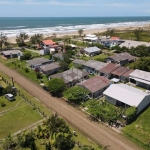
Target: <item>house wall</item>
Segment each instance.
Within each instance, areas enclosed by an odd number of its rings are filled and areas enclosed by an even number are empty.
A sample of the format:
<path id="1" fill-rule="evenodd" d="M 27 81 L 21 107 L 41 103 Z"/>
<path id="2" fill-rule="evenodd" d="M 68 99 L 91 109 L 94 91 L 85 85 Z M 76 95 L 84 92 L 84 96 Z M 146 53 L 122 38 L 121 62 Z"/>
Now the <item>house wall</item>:
<path id="1" fill-rule="evenodd" d="M 46 71 L 42 71 L 44 74 L 48 76 L 49 75 L 51 75 L 58 72 L 60 69 L 61 68 L 57 68 L 55 69 Z"/>
<path id="2" fill-rule="evenodd" d="M 99 90 L 94 93 L 93 94 L 93 98 L 96 98 L 103 94 L 103 93 L 107 88 L 109 86 L 106 87 Z"/>
<path id="3" fill-rule="evenodd" d="M 130 78 L 127 77 L 121 76 L 120 79 L 122 82 L 127 81 L 125 80 Z"/>
<path id="4" fill-rule="evenodd" d="M 121 60 L 119 64 L 122 66 L 128 63 L 128 60 L 123 60 L 122 62 Z M 117 63 L 117 62 L 116 61 L 116 63 Z"/>
<path id="5" fill-rule="evenodd" d="M 147 95 L 138 106 L 137 109 L 138 109 L 138 113 L 144 109 L 144 108 L 150 104 L 150 95 Z"/>
<path id="6" fill-rule="evenodd" d="M 106 95 L 105 96 L 106 100 L 110 103 L 114 105 L 116 105 L 117 100 Z"/>

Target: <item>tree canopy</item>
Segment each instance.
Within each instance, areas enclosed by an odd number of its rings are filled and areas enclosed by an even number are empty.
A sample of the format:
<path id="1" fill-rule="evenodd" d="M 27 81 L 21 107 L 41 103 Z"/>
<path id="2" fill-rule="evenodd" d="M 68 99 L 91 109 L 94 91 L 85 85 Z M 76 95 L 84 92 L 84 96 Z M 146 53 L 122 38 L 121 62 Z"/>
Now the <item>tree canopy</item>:
<path id="1" fill-rule="evenodd" d="M 8 46 L 9 42 L 8 44 L 8 40 L 7 36 L 2 33 L 0 35 L 0 49 L 2 50 L 4 46 Z"/>
<path id="2" fill-rule="evenodd" d="M 33 44 L 39 44 L 43 38 L 43 34 L 36 34 L 30 37 L 30 42 Z"/>
<path id="3" fill-rule="evenodd" d="M 134 30 L 134 34 L 136 38 L 137 41 L 140 41 L 142 39 L 142 35 L 143 29 L 141 28 L 136 29 Z"/>
<path id="4" fill-rule="evenodd" d="M 26 41 L 29 37 L 28 34 L 24 33 L 20 33 L 17 37 L 16 35 L 16 41 L 19 47 L 20 46 L 25 46 L 25 39 Z"/>
<path id="5" fill-rule="evenodd" d="M 79 29 L 78 31 L 79 37 L 80 35 L 80 38 L 83 33 L 84 32 L 83 29 Z"/>
<path id="6" fill-rule="evenodd" d="M 50 79 L 50 81 L 48 83 L 48 88 L 52 95 L 56 96 L 60 96 L 65 89 L 66 86 L 63 80 L 59 78 L 54 78 Z"/>
<path id="7" fill-rule="evenodd" d="M 83 88 L 78 86 L 74 86 L 74 87 L 69 88 L 65 91 L 64 92 L 63 94 L 66 99 L 70 101 L 75 103 L 79 103 L 84 100 L 85 96 L 90 93 L 89 92 L 89 91 Z"/>

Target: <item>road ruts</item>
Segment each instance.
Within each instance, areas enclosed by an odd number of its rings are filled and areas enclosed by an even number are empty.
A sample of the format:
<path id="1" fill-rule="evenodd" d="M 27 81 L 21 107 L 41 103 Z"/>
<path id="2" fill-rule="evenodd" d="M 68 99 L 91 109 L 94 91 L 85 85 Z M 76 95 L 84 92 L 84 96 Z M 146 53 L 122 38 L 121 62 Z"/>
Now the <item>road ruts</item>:
<path id="1" fill-rule="evenodd" d="M 0 72 L 2 72 L 8 76 L 13 77 L 15 82 L 16 82 L 32 95 L 36 97 L 42 101 L 42 103 L 46 105 L 47 107 L 56 112 L 68 122 L 75 127 L 81 131 L 85 135 L 95 142 L 102 145 L 109 145 L 108 149 L 115 150 L 140 150 L 140 148 L 133 143 L 127 139 L 121 134 L 117 133 L 104 125 L 92 122 L 88 120 L 86 115 L 82 112 L 76 109 L 69 105 L 65 102 L 59 99 L 52 97 L 45 91 L 41 88 L 39 87 L 28 79 L 24 77 L 18 73 L 16 71 L 9 68 L 0 63 Z"/>

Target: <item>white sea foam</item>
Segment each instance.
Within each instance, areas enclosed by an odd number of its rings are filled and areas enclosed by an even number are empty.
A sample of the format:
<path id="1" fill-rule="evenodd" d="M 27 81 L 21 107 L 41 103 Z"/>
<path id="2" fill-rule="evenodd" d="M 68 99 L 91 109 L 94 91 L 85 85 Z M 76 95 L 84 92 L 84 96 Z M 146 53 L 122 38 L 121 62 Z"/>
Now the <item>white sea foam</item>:
<path id="1" fill-rule="evenodd" d="M 61 25 L 61 26 L 48 27 L 42 28 L 24 28 L 27 26 L 18 26 L 14 27 L 14 29 L 10 28 L 12 29 L 4 30 L 0 30 L 0 32 L 4 33 L 5 34 L 9 37 L 15 36 L 19 34 L 20 33 L 26 33 L 30 35 L 37 34 L 37 33 L 46 34 L 58 33 L 58 34 L 71 32 L 76 31 L 78 31 L 80 29 L 87 30 L 100 29 L 105 28 L 109 28 L 124 27 L 141 26 L 148 24 L 150 24 L 150 21 L 145 21 L 147 22 L 125 22 L 117 23 L 101 24 L 97 24 L 85 25 L 65 26 Z"/>

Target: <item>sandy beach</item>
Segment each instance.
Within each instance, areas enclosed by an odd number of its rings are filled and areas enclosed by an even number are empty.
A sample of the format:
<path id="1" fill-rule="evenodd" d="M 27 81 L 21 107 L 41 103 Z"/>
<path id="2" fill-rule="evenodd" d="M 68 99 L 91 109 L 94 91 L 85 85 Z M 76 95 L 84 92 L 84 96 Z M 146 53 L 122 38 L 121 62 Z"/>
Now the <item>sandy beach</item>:
<path id="1" fill-rule="evenodd" d="M 148 25 L 138 26 L 126 26 L 122 27 L 124 26 L 113 28 L 112 29 L 123 31 L 124 30 L 134 30 L 138 28 L 142 28 L 146 30 L 146 29 L 150 29 L 150 24 L 146 24 Z M 106 28 L 102 28 L 98 29 L 86 30 L 85 29 L 83 34 L 88 34 L 101 33 L 106 31 L 108 29 Z M 78 31 L 74 31 L 74 32 L 57 33 L 56 34 L 57 37 L 69 36 L 78 35 Z M 8 37 L 9 42 L 12 43 L 16 43 L 16 36 L 12 36 L 14 37 Z M 53 35 L 55 32 L 53 33 L 49 33 L 43 34 L 44 38 L 45 38 L 53 36 Z"/>

